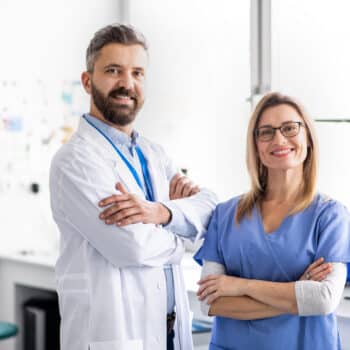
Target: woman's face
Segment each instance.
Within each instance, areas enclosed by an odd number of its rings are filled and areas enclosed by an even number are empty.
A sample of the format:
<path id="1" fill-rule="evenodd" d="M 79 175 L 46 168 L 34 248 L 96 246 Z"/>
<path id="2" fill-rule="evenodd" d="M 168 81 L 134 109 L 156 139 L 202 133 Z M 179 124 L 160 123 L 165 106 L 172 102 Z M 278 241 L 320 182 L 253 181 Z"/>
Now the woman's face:
<path id="1" fill-rule="evenodd" d="M 287 104 L 267 108 L 263 113 L 257 126 L 260 136 L 256 136 L 256 141 L 259 157 L 264 166 L 271 170 L 286 170 L 294 168 L 302 167 L 307 155 L 307 149 L 308 143 L 306 127 L 303 119 L 294 108 Z M 285 135 L 281 134 L 281 129 L 273 131 L 267 127 L 278 128 L 282 126 L 282 131 Z M 302 123 L 300 127 L 296 122 Z M 269 136 L 274 136 L 269 140 Z"/>

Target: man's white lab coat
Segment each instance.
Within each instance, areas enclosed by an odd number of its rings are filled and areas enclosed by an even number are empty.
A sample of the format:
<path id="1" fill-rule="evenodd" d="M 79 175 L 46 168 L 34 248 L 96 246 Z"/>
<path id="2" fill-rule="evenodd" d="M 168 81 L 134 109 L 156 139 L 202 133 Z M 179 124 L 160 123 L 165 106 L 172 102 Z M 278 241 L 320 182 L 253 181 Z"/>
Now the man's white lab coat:
<path id="1" fill-rule="evenodd" d="M 184 252 L 183 242 L 178 236 L 163 227 L 150 224 L 135 224 L 121 228 L 107 225 L 97 217 L 101 210 L 97 205 L 100 200 L 116 192 L 115 185 L 119 181 L 131 192 L 144 197 L 127 167 L 108 142 L 82 117 L 78 131 L 67 144 L 62 147 L 52 162 L 50 178 L 51 204 L 53 215 L 61 233 L 60 254 L 56 267 L 57 287 L 61 317 L 61 350 L 166 350 L 166 285 L 163 264 L 173 264 L 173 269 L 177 317 L 175 327 L 175 350 L 192 350 L 191 325 L 187 296 L 179 264 Z M 161 201 L 169 200 L 168 159 L 160 147 L 153 144 L 142 138 L 140 145 L 147 160 L 156 200 Z M 217 199 L 208 191 L 203 191 L 189 198 L 172 201 L 199 234 L 203 233 Z"/>

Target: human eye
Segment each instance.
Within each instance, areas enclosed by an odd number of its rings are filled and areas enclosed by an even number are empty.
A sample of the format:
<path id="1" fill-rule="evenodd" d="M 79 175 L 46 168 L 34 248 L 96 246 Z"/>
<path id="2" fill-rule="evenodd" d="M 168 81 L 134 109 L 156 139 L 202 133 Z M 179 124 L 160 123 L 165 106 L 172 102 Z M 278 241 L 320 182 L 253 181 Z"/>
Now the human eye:
<path id="1" fill-rule="evenodd" d="M 284 125 L 283 125 L 281 129 L 283 133 L 284 132 L 288 134 L 292 134 L 296 132 L 298 128 L 298 124 L 296 123 L 288 123 Z"/>
<path id="2" fill-rule="evenodd" d="M 111 74 L 118 74 L 120 71 L 118 67 L 107 67 L 105 70 L 106 73 Z"/>
<path id="3" fill-rule="evenodd" d="M 263 127 L 259 129 L 257 134 L 260 139 L 268 139 L 272 137 L 274 133 L 274 129 L 271 127 Z"/>
<path id="4" fill-rule="evenodd" d="M 144 72 L 140 70 L 136 70 L 134 71 L 134 75 L 137 79 L 141 79 L 140 80 L 144 78 Z"/>

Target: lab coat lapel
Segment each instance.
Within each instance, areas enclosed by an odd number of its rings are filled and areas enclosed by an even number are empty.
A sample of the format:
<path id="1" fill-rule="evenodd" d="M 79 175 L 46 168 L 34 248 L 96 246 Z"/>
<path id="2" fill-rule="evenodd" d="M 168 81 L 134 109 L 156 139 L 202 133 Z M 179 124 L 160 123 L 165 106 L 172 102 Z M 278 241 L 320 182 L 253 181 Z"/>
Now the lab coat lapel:
<path id="1" fill-rule="evenodd" d="M 101 151 L 101 155 L 111 160 L 115 170 L 120 180 L 127 190 L 131 193 L 136 194 L 144 198 L 145 196 L 144 192 L 140 188 L 132 174 L 125 163 L 122 159 L 105 138 L 83 118 L 81 118 L 77 134 L 81 137 L 87 140 L 91 143 L 97 148 Z"/>
<path id="2" fill-rule="evenodd" d="M 144 198 L 145 198 L 145 195 L 143 191 L 138 185 L 130 170 L 120 156 L 116 153 L 115 154 L 115 170 L 118 174 L 122 183 L 129 192 L 132 193 L 136 194 Z"/>

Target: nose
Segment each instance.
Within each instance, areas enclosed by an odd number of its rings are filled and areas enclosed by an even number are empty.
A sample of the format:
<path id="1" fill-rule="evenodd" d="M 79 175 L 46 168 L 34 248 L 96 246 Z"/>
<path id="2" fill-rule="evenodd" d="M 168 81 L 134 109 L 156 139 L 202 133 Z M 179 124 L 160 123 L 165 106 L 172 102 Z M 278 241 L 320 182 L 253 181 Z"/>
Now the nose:
<path id="1" fill-rule="evenodd" d="M 128 90 L 132 90 L 134 86 L 134 83 L 132 75 L 128 72 L 124 72 L 120 77 L 119 81 L 118 79 L 118 84 L 117 84 L 119 88 L 122 87 Z"/>
<path id="2" fill-rule="evenodd" d="M 276 129 L 278 130 L 275 130 L 275 133 L 272 141 L 277 141 L 278 144 L 278 141 L 285 141 L 286 139 L 286 138 L 282 133 L 280 129 Z"/>

